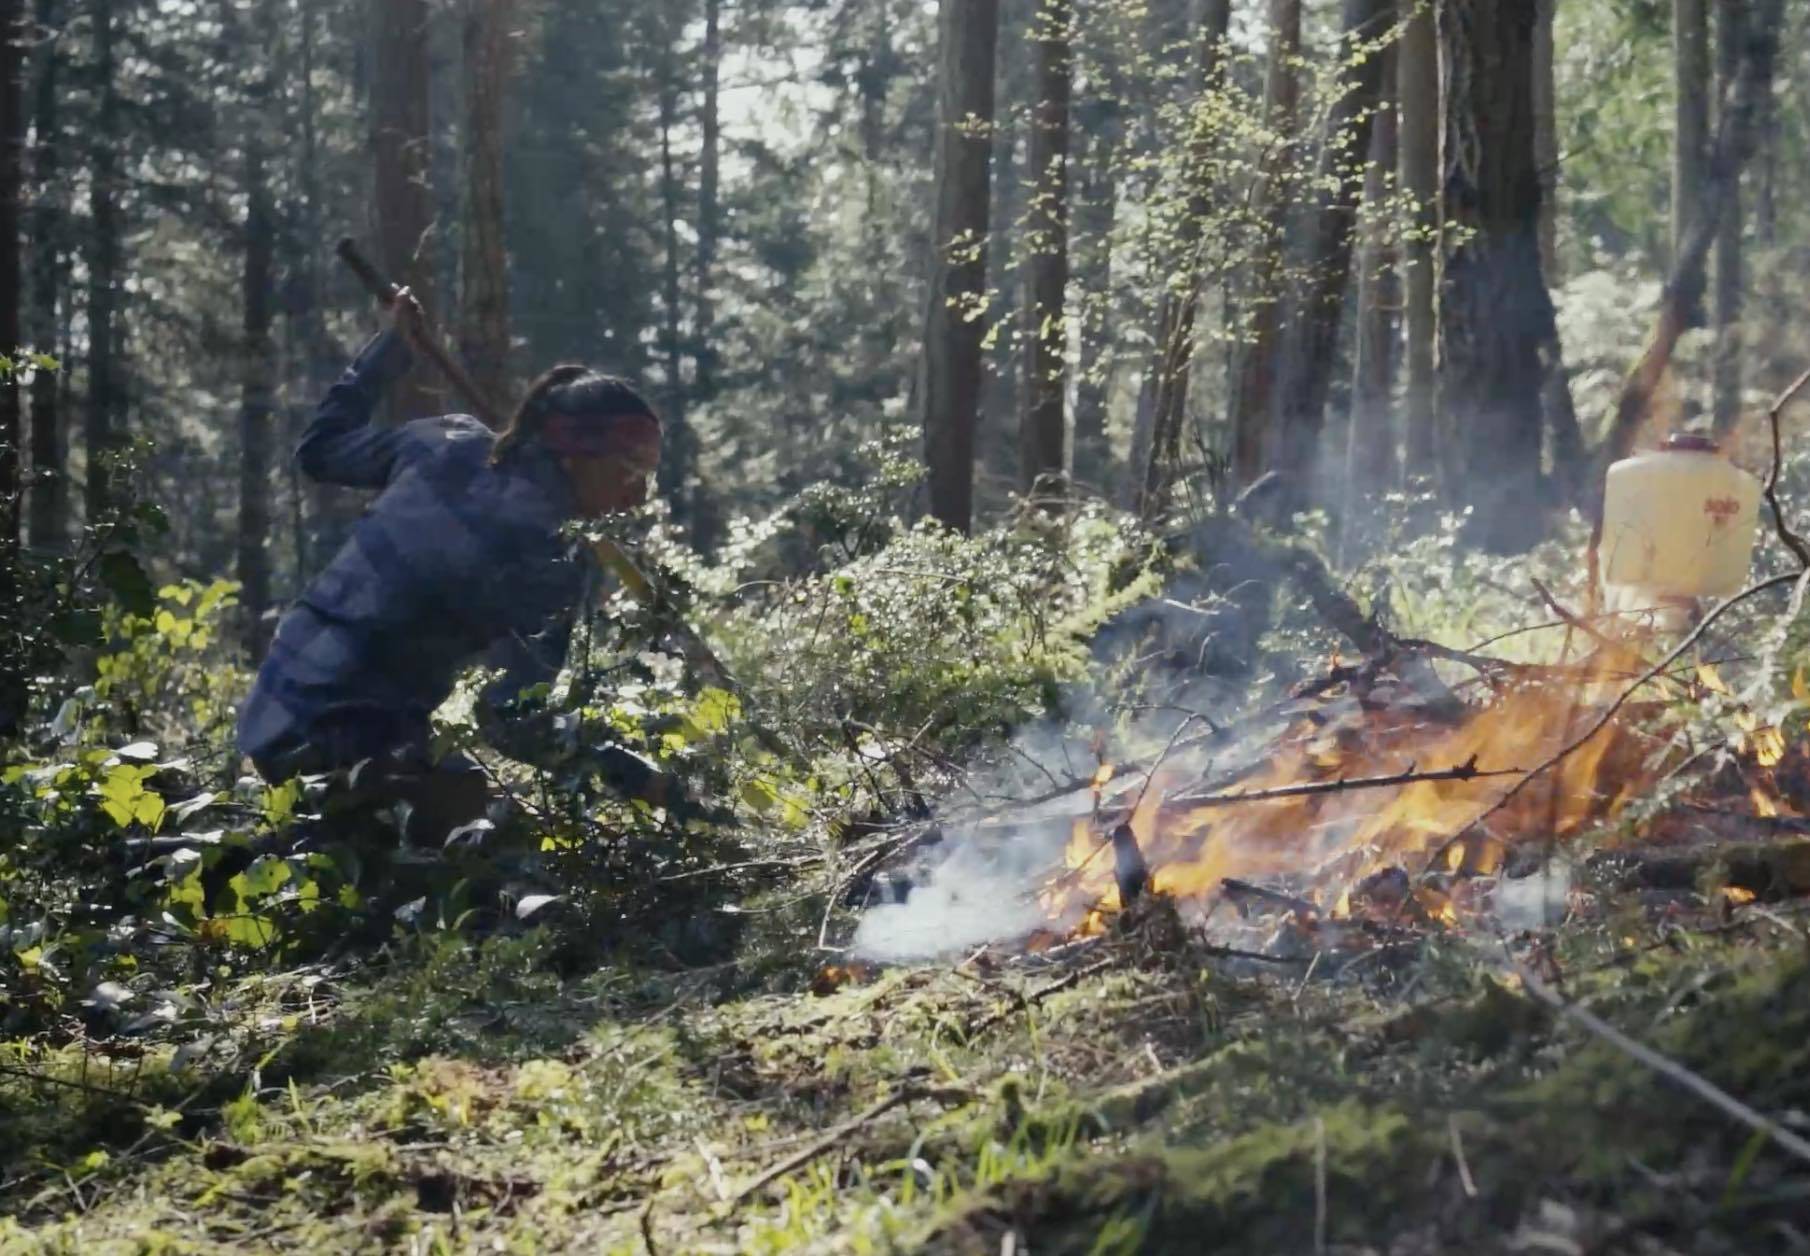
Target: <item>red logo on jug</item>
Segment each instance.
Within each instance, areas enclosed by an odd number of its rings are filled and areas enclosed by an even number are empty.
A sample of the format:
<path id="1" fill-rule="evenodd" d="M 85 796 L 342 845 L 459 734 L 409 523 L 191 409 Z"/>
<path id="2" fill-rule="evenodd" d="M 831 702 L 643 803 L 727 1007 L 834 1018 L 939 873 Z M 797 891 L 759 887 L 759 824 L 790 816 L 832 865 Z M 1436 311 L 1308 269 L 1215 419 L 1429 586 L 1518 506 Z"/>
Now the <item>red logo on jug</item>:
<path id="1" fill-rule="evenodd" d="M 1709 516 L 1713 525 L 1719 527 L 1727 525 L 1739 511 L 1739 502 L 1730 498 L 1711 498 L 1705 500 L 1703 508 L 1705 514 Z"/>

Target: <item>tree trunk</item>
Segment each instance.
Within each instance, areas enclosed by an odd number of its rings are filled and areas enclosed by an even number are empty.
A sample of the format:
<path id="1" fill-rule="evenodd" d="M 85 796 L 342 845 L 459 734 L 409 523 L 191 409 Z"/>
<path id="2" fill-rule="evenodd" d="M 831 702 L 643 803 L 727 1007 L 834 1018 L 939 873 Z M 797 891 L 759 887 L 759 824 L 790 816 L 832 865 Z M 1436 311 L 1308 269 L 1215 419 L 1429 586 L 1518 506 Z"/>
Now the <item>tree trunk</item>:
<path id="1" fill-rule="evenodd" d="M 1363 180 L 1351 171 L 1349 154 L 1369 153 L 1375 115 L 1383 97 L 1386 57 L 1371 53 L 1354 67 L 1351 85 L 1332 105 L 1315 185 L 1319 188 L 1307 231 L 1309 269 L 1299 309 L 1294 312 L 1276 398 L 1277 440 L 1271 464 L 1282 473 L 1285 502 L 1298 511 L 1314 501 L 1324 417 L 1348 291 Z M 1391 0 L 1344 0 L 1344 39 L 1355 46 L 1386 34 L 1391 18 Z"/>
<path id="2" fill-rule="evenodd" d="M 84 418 L 84 440 L 87 462 L 85 489 L 86 519 L 92 523 L 110 506 L 111 496 L 107 461 L 116 444 L 115 418 L 121 402 L 116 360 L 117 289 L 121 255 L 117 127 L 118 105 L 115 78 L 115 19 L 112 0 L 96 0 L 92 12 L 92 71 L 96 86 L 97 102 L 89 148 L 90 178 L 90 223 L 88 267 L 88 385 Z"/>
<path id="3" fill-rule="evenodd" d="M 1559 283 L 1560 275 L 1557 236 L 1558 203 L 1557 192 L 1560 169 L 1560 157 L 1558 144 L 1554 20 L 1558 0 L 1536 0 L 1537 21 L 1534 52 L 1535 148 L 1541 183 L 1540 243 L 1542 263 L 1549 286 Z"/>
<path id="4" fill-rule="evenodd" d="M 715 394 L 718 354 L 715 344 L 715 312 L 714 285 L 720 233 L 720 75 L 723 52 L 720 25 L 721 0 L 705 0 L 705 26 L 701 73 L 701 143 L 699 173 L 696 266 L 695 393 L 706 401 Z"/>
<path id="5" fill-rule="evenodd" d="M 940 0 L 939 123 L 935 162 L 935 209 L 920 388 L 931 516 L 963 533 L 971 528 L 975 437 L 980 400 L 990 193 L 990 162 L 994 107 L 994 62 L 998 29 L 998 0 Z"/>
<path id="6" fill-rule="evenodd" d="M 1440 108 L 1438 50 L 1432 7 L 1417 0 L 1399 0 L 1407 20 L 1397 54 L 1397 94 L 1400 125 L 1400 171 L 1403 193 L 1409 204 L 1409 231 L 1404 242 L 1405 320 L 1404 470 L 1409 480 L 1432 480 L 1439 472 L 1437 383 L 1435 369 L 1437 260 Z"/>
<path id="7" fill-rule="evenodd" d="M 1358 305 L 1350 424 L 1347 433 L 1342 541 L 1359 541 L 1364 530 L 1359 517 L 1370 514 L 1368 505 L 1396 483 L 1397 447 L 1393 409 L 1400 288 L 1389 213 L 1398 154 L 1397 103 L 1391 98 L 1381 101 L 1372 134 L 1363 186 L 1367 217 L 1358 281 Z M 1396 50 L 1393 45 L 1381 52 L 1383 82 L 1393 89 Z"/>
<path id="8" fill-rule="evenodd" d="M 1289 145 L 1277 144 L 1274 157 L 1253 195 L 1253 220 L 1261 226 L 1252 245 L 1251 275 L 1244 298 L 1250 315 L 1234 396 L 1232 466 L 1233 481 L 1240 486 L 1251 484 L 1267 469 L 1273 441 L 1272 418 L 1282 323 L 1281 270 L 1285 236 L 1278 221 L 1279 184 L 1289 159 Z M 1294 135 L 1299 93 L 1296 61 L 1300 53 L 1302 0 L 1270 0 L 1271 47 L 1266 77 L 1265 110 L 1267 128 L 1276 136 L 1287 137 Z"/>
<path id="9" fill-rule="evenodd" d="M 1107 432 L 1111 339 L 1109 332 L 1112 295 L 1112 243 L 1117 209 L 1116 124 L 1105 119 L 1116 106 L 1105 102 L 1094 127 L 1084 114 L 1079 132 L 1086 154 L 1076 212 L 1075 266 L 1078 290 L 1079 354 L 1073 421 L 1073 476 L 1076 483 L 1096 489 L 1103 496 L 1110 498 L 1112 457 Z"/>
<path id="10" fill-rule="evenodd" d="M 1705 177 L 1710 120 L 1711 63 L 1706 0 L 1672 0 L 1675 84 L 1670 223 L 1672 259 L 1680 256 L 1694 205 Z M 1700 322 L 1701 311 L 1693 309 L 1688 313 L 1692 326 Z"/>
<path id="11" fill-rule="evenodd" d="M 1743 247 L 1745 220 L 1741 180 L 1738 173 L 1728 186 L 1716 236 L 1713 305 L 1715 340 L 1712 395 L 1714 429 L 1724 434 L 1732 430 L 1741 412 L 1743 375 L 1742 330 L 1741 323 L 1745 281 Z M 1727 101 L 1740 67 L 1745 31 L 1744 0 L 1716 0 L 1716 98 Z M 1763 100 L 1771 99 L 1770 81 L 1759 96 Z"/>
<path id="12" fill-rule="evenodd" d="M 429 0 L 372 0 L 374 49 L 371 108 L 378 266 L 397 283 L 406 285 L 431 313 L 433 306 L 433 214 L 430 177 L 431 139 L 429 124 Z M 440 393 L 430 385 L 426 371 L 417 368 L 390 390 L 394 414 L 401 418 L 421 417 L 440 408 Z"/>
<path id="13" fill-rule="evenodd" d="M 892 25 L 888 4 L 879 3 L 870 5 L 874 24 L 867 53 L 858 71 L 857 86 L 861 111 L 862 154 L 868 163 L 879 162 L 882 153 L 884 134 L 885 106 L 890 83 L 897 73 L 898 60 L 893 49 Z M 708 0 L 713 9 L 719 0 Z"/>
<path id="14" fill-rule="evenodd" d="M 976 422 L 976 479 L 983 483 L 1017 483 L 1019 476 L 1022 354 L 1016 333 L 1027 297 L 1022 271 L 1012 260 L 1021 256 L 1022 232 L 1030 203 L 1028 136 L 1035 89 L 1029 55 L 998 59 L 995 74 L 995 123 L 991 163 L 988 250 L 993 266 L 985 301 L 980 407 Z M 1001 0 L 997 44 L 1008 48 L 1027 47 L 1042 0 Z"/>
<path id="15" fill-rule="evenodd" d="M 1067 329 L 1065 297 L 1069 274 L 1069 122 L 1072 64 L 1072 11 L 1070 0 L 1043 0 L 1032 29 L 1036 84 L 1029 149 L 1031 201 L 1025 223 L 1026 268 L 1023 340 L 1025 374 L 1020 427 L 1020 483 L 1027 494 L 1060 493 L 1065 461 L 1065 416 Z"/>
<path id="16" fill-rule="evenodd" d="M 1537 0 L 1534 62 L 1535 153 L 1540 175 L 1540 254 L 1548 288 L 1557 286 L 1560 276 L 1557 243 L 1557 193 L 1560 169 L 1557 130 L 1554 33 L 1556 0 Z M 1575 412 L 1555 315 L 1541 349 L 1543 422 L 1550 437 L 1555 495 L 1561 501 L 1578 501 L 1580 484 L 1589 471 L 1589 454 Z"/>
<path id="17" fill-rule="evenodd" d="M 57 18 L 56 0 L 36 0 L 35 17 L 41 48 L 33 105 L 35 204 L 31 213 L 33 242 L 31 253 L 30 337 L 39 352 L 54 353 L 58 343 L 58 309 L 61 285 L 61 255 L 65 229 L 59 198 L 60 134 L 58 81 L 61 58 L 57 41 L 48 35 Z M 56 551 L 67 545 L 68 499 L 64 447 L 59 409 L 60 387 L 57 373 L 38 370 L 31 381 L 31 463 L 35 480 L 30 498 L 29 536 L 34 548 Z"/>
<path id="18" fill-rule="evenodd" d="M 1705 283 L 1705 267 L 1728 199 L 1756 145 L 1755 124 L 1763 97 L 1770 93 L 1783 13 L 1783 0 L 1754 0 L 1747 12 L 1738 73 L 1717 123 L 1706 179 L 1690 219 L 1691 225 L 1663 289 L 1654 328 L 1641 355 L 1624 380 L 1610 428 L 1596 454 L 1592 473 L 1586 481 L 1585 510 L 1599 530 L 1601 522 L 1601 488 L 1607 466 L 1628 454 L 1649 413 L 1653 395 L 1667 370 L 1678 341 L 1687 328 L 1687 312 L 1700 304 Z"/>
<path id="19" fill-rule="evenodd" d="M 678 124 L 679 81 L 675 45 L 678 31 L 672 31 L 661 61 L 658 94 L 660 149 L 660 183 L 664 223 L 664 324 L 661 337 L 665 363 L 664 442 L 657 479 L 659 490 L 669 503 L 672 519 L 682 527 L 691 524 L 691 483 L 696 467 L 695 441 L 686 416 L 687 399 L 683 375 L 682 307 L 680 242 L 678 227 L 680 203 L 679 177 L 672 135 Z"/>
<path id="20" fill-rule="evenodd" d="M 267 611 L 271 605 L 270 538 L 273 491 L 271 446 L 275 399 L 273 325 L 275 256 L 275 214 L 268 170 L 269 132 L 275 129 L 273 84 L 267 70 L 255 86 L 248 103 L 243 156 L 247 207 L 243 233 L 241 384 L 237 568 L 246 648 L 253 658 L 261 658 L 268 640 Z M 274 40 L 274 0 L 262 0 L 257 35 Z"/>
<path id="21" fill-rule="evenodd" d="M 21 342 L 20 311 L 22 307 L 20 233 L 24 185 L 24 10 L 23 0 L 0 0 L 0 353 L 14 355 Z M 7 572 L 11 572 L 10 552 L 20 543 L 22 492 L 20 452 L 22 448 L 21 388 L 16 375 L 0 381 L 0 551 L 5 552 Z"/>
<path id="22" fill-rule="evenodd" d="M 296 305 L 291 312 L 301 350 L 303 404 L 290 407 L 288 448 L 294 448 L 319 396 L 323 394 L 343 364 L 343 351 L 328 332 L 324 309 L 326 279 L 323 252 L 325 232 L 318 135 L 319 107 L 314 87 L 317 0 L 298 0 L 295 10 L 298 25 L 300 142 L 294 178 L 301 195 L 294 267 L 298 278 Z M 363 507 L 362 496 L 350 488 L 310 482 L 307 488 L 306 526 L 296 540 L 295 588 L 300 589 L 344 544 Z M 286 460 L 292 476 L 297 472 L 293 457 Z"/>
<path id="23" fill-rule="evenodd" d="M 1213 109 L 1196 110 L 1191 122 L 1185 180 L 1185 210 L 1175 233 L 1175 249 L 1169 271 L 1180 286 L 1166 286 L 1159 303 L 1158 334 L 1151 360 L 1150 435 L 1143 465 L 1134 469 L 1142 479 L 1134 510 L 1148 518 L 1164 509 L 1180 452 L 1193 360 L 1199 304 L 1203 282 L 1204 223 L 1212 208 L 1212 161 L 1218 138 L 1212 125 Z M 1200 90 L 1204 98 L 1221 91 L 1224 78 L 1224 54 L 1231 9 L 1230 0 L 1206 0 L 1199 33 Z"/>
<path id="24" fill-rule="evenodd" d="M 463 34 L 466 101 L 465 151 L 467 200 L 464 225 L 462 349 L 464 360 L 481 392 L 493 406 L 506 406 L 513 392 L 510 359 L 508 282 L 505 227 L 504 132 L 505 103 L 513 65 L 511 25 L 515 8 L 513 0 L 466 0 Z"/>
<path id="25" fill-rule="evenodd" d="M 1465 419 L 1459 436 L 1459 468 L 1473 505 L 1469 539 L 1495 553 L 1521 552 L 1543 534 L 1541 463 L 1541 347 L 1551 323 L 1551 306 L 1542 275 L 1538 245 L 1540 181 L 1534 146 L 1533 53 L 1535 20 L 1532 8 L 1519 0 L 1453 0 L 1440 14 L 1441 36 L 1450 73 L 1445 135 L 1445 219 L 1463 234 L 1445 269 L 1440 326 L 1447 408 Z"/>
<path id="26" fill-rule="evenodd" d="M 1768 247 L 1776 242 L 1777 220 L 1776 193 L 1780 141 L 1777 105 L 1773 92 L 1768 89 L 1759 100 L 1755 119 L 1756 153 L 1753 161 L 1754 207 L 1754 234 L 1759 243 Z"/>

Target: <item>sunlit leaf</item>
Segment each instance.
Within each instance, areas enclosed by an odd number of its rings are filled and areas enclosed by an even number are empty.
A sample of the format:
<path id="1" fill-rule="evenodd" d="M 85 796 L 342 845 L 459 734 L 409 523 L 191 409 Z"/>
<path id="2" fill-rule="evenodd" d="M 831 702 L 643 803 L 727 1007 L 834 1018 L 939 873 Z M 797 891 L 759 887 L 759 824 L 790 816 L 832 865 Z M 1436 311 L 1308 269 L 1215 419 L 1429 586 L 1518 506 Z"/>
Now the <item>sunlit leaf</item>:
<path id="1" fill-rule="evenodd" d="M 526 920 L 553 902 L 559 901 L 562 896 L 556 895 L 539 894 L 526 896 L 519 900 L 515 909 L 515 915 L 518 920 Z"/>
<path id="2" fill-rule="evenodd" d="M 291 879 L 292 872 L 286 861 L 267 855 L 258 858 L 241 874 L 232 880 L 246 900 L 272 894 Z"/>

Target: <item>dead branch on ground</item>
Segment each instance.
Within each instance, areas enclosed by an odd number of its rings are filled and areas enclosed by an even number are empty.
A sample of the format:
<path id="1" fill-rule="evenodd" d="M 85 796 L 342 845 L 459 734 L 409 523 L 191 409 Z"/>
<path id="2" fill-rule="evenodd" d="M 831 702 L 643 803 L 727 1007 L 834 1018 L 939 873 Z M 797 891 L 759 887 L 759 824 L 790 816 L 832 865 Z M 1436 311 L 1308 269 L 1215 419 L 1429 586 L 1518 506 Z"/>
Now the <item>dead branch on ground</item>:
<path id="1" fill-rule="evenodd" d="M 779 1179 L 802 1168 L 895 1108 L 924 1099 L 967 1101 L 973 1098 L 972 1092 L 962 1088 L 944 1087 L 925 1087 L 914 1083 L 901 1086 L 848 1121 L 834 1128 L 818 1140 L 794 1155 L 771 1166 L 733 1196 L 732 1204 L 738 1205 Z"/>
<path id="2" fill-rule="evenodd" d="M 1587 1010 L 1563 998 L 1511 956 L 1514 969 L 1529 993 L 1618 1050 L 1695 1095 L 1735 1120 L 1762 1135 L 1801 1160 L 1810 1161 L 1810 1142 L 1785 1128 L 1684 1066 L 1630 1037 Z"/>
<path id="3" fill-rule="evenodd" d="M 1776 491 L 1782 467 L 1782 451 L 1780 425 L 1782 411 L 1810 381 L 1810 369 L 1802 373 L 1775 399 L 1768 412 L 1772 452 L 1770 467 L 1764 490 L 1766 499 L 1773 513 L 1775 529 L 1781 541 L 1797 558 L 1801 568 L 1810 569 L 1810 547 L 1788 524 Z"/>

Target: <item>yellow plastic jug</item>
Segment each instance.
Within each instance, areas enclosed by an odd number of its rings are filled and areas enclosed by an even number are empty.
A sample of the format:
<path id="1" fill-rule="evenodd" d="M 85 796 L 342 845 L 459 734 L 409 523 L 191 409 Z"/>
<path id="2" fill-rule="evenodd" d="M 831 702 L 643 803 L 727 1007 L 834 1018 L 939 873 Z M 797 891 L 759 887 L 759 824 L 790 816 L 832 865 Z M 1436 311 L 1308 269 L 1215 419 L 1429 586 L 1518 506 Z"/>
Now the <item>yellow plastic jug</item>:
<path id="1" fill-rule="evenodd" d="M 1681 433 L 1670 438 L 1663 447 L 1614 463 L 1607 472 L 1602 533 L 1603 581 L 1611 587 L 1659 599 L 1719 597 L 1739 591 L 1747 577 L 1756 533 L 1761 486 L 1756 478 L 1727 461 L 1711 438 Z"/>

